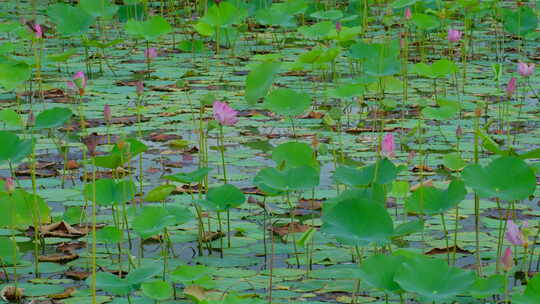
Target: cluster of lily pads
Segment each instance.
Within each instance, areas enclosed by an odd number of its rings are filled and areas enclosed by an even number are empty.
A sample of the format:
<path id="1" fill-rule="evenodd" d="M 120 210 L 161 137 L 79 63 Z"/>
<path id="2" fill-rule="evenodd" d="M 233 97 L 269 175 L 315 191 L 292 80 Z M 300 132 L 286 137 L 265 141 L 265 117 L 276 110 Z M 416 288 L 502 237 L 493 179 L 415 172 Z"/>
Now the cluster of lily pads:
<path id="1" fill-rule="evenodd" d="M 72 2 L 6 1 L 1 3 L 0 44 L 0 180 L 0 301 L 43 303 L 226 303 L 540 303 L 540 253 L 536 248 L 540 231 L 537 192 L 540 152 L 538 145 L 538 82 L 534 65 L 538 58 L 538 3 L 533 1 L 351 0 L 248 0 L 151 1 L 147 0 L 81 0 Z"/>

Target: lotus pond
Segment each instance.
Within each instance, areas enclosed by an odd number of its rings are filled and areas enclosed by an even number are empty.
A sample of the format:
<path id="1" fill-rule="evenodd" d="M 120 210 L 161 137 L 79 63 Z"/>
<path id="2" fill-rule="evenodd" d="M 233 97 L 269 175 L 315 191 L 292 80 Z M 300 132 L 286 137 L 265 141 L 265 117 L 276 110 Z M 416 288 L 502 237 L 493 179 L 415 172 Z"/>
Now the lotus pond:
<path id="1" fill-rule="evenodd" d="M 539 1 L 459 0 L 200 0 L 196 1 L 152 0 L 3 0 L 0 7 L 0 303 L 212 303 L 235 304 L 262 303 L 540 303 L 540 275 L 538 175 L 540 171 L 540 87 L 535 65 L 540 58 Z"/>

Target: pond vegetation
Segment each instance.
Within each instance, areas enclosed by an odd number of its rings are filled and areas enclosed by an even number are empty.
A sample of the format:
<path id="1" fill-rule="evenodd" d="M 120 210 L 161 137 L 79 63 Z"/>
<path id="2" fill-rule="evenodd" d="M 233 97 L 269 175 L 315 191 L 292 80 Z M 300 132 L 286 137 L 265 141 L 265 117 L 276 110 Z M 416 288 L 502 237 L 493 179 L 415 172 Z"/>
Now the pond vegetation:
<path id="1" fill-rule="evenodd" d="M 279 303 L 540 303 L 540 275 L 538 175 L 540 170 L 539 85 L 535 64 L 540 58 L 539 1 L 459 0 L 224 0 L 71 0 L 5 0 L 0 3 L 0 239 L 0 303 L 213 303 L 234 304 Z"/>

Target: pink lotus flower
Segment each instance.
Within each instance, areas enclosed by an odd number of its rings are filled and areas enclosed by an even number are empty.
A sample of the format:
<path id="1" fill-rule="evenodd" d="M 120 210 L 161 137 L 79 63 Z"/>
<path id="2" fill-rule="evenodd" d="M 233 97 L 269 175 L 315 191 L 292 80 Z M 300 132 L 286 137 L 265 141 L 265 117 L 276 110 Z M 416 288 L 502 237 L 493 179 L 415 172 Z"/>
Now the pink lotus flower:
<path id="1" fill-rule="evenodd" d="M 34 29 L 35 37 L 39 39 L 42 38 L 43 38 L 43 34 L 42 27 L 41 28 L 40 24 L 35 24 Z"/>
<path id="2" fill-rule="evenodd" d="M 410 8 L 408 6 L 405 10 L 405 18 L 406 20 L 410 20 L 412 17 L 412 13 Z"/>
<path id="3" fill-rule="evenodd" d="M 236 111 L 230 107 L 227 103 L 218 101 L 213 102 L 213 115 L 216 120 L 222 125 L 232 126 L 238 122 L 237 113 L 237 111 Z"/>
<path id="4" fill-rule="evenodd" d="M 145 58 L 152 60 L 158 56 L 156 48 L 149 48 L 145 50 L 144 53 Z"/>
<path id="5" fill-rule="evenodd" d="M 43 30 L 40 24 L 38 24 L 33 21 L 25 21 L 23 17 L 21 20 L 21 22 L 26 24 L 29 29 L 34 33 L 35 38 L 39 39 L 44 37 L 43 32 Z"/>
<path id="6" fill-rule="evenodd" d="M 505 234 L 507 240 L 512 244 L 517 246 L 521 246 L 525 244 L 524 237 L 521 231 L 517 225 L 511 220 L 507 220 L 507 230 Z"/>
<path id="7" fill-rule="evenodd" d="M 10 194 L 15 190 L 15 185 L 14 181 L 11 177 L 7 177 L 9 178 L 6 178 L 4 188 L 5 186 L 5 191 Z"/>
<path id="8" fill-rule="evenodd" d="M 517 79 L 514 77 L 512 77 L 509 81 L 506 88 L 506 92 L 508 97 L 511 97 L 516 90 L 517 88 Z"/>
<path id="9" fill-rule="evenodd" d="M 382 141 L 381 148 L 383 155 L 387 156 L 388 157 L 393 157 L 395 154 L 395 150 L 394 137 L 392 133 L 387 133 L 384 137 Z"/>
<path id="10" fill-rule="evenodd" d="M 503 269 L 507 272 L 511 270 L 514 265 L 514 259 L 513 261 L 512 251 L 510 247 L 507 247 L 505 251 L 503 256 L 502 256 L 500 261 L 503 266 Z"/>
<path id="11" fill-rule="evenodd" d="M 67 82 L 68 87 L 73 89 L 78 88 L 81 95 L 83 95 L 87 84 L 87 79 L 84 73 L 85 72 L 80 71 L 76 73 L 73 75 L 72 80 Z"/>
<path id="12" fill-rule="evenodd" d="M 534 74 L 535 66 L 535 64 L 533 63 L 528 64 L 521 62 L 519 62 L 518 65 L 518 72 L 521 76 L 526 77 L 528 77 Z"/>
<path id="13" fill-rule="evenodd" d="M 454 43 L 458 42 L 462 37 L 462 32 L 458 30 L 452 29 L 448 29 L 447 40 Z"/>
<path id="14" fill-rule="evenodd" d="M 112 118 L 111 107 L 107 104 L 104 105 L 103 114 L 104 118 L 107 123 L 110 124 L 111 120 L 112 122 Z"/>

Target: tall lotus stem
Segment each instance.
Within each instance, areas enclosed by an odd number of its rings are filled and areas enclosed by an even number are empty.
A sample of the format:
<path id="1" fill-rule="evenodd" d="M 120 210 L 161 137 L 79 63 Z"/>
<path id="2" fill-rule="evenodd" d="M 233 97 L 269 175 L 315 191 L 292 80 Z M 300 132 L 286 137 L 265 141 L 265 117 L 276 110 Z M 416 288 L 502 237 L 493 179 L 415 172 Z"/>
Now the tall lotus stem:
<path id="1" fill-rule="evenodd" d="M 92 282 L 91 286 L 92 296 L 92 304 L 97 304 L 97 295 L 96 290 L 97 282 L 96 273 L 97 275 L 96 254 L 97 249 L 96 246 L 97 241 L 96 232 L 97 208 L 96 197 L 96 183 L 95 185 L 96 180 L 95 159 L 96 158 L 92 157 L 92 256 L 91 254 L 92 262 Z"/>
<path id="2" fill-rule="evenodd" d="M 10 213 L 11 219 L 10 223 L 11 225 L 11 239 L 13 244 L 13 248 L 12 252 L 13 256 L 13 278 L 15 290 L 15 297 L 18 301 L 18 277 L 16 263 L 17 265 L 17 244 L 15 236 L 16 220 L 15 208 L 11 207 L 10 209 L 11 215 Z M 7 188 L 5 189 L 10 198 L 15 190 L 15 185 L 11 177 L 6 180 L 5 187 Z"/>
<path id="3" fill-rule="evenodd" d="M 231 126 L 235 125 L 238 121 L 237 114 L 239 114 L 226 103 L 218 101 L 214 101 L 213 106 L 213 115 L 215 120 L 219 122 L 220 128 L 220 148 L 222 163 L 224 178 L 224 183 L 227 184 L 227 179 L 225 159 L 224 152 L 225 148 L 224 143 L 223 125 Z M 230 211 L 231 210 L 227 209 L 227 229 L 228 247 L 230 248 L 231 244 L 230 235 Z"/>
<path id="4" fill-rule="evenodd" d="M 292 236 L 292 240 L 295 258 L 296 259 L 297 267 L 300 268 L 300 263 L 299 256 L 294 228 L 294 209 L 290 199 L 290 191 L 286 190 L 286 200 L 288 205 L 290 209 L 290 225 L 288 231 L 291 236 Z"/>
<path id="5" fill-rule="evenodd" d="M 440 217 L 441 215 L 441 221 L 443 228 L 444 235 L 446 244 L 447 262 L 449 266 L 450 264 L 450 257 L 449 242 L 447 226 L 446 225 L 444 212 L 441 212 Z"/>
<path id="6" fill-rule="evenodd" d="M 36 163 L 35 146 L 33 143 L 32 148 L 31 176 L 32 180 L 33 203 L 34 211 L 33 219 L 34 225 L 34 248 L 35 270 L 34 268 L 36 278 L 39 278 L 39 244 L 42 243 L 41 240 L 40 233 L 41 219 L 39 207 L 37 199 L 37 194 L 36 171 Z"/>
<path id="7" fill-rule="evenodd" d="M 226 185 L 228 181 L 227 179 L 227 175 L 225 159 L 224 150 L 225 150 L 224 137 L 223 125 L 220 124 L 219 131 L 220 129 L 220 150 L 223 173 L 224 182 Z M 230 210 L 228 209 L 226 210 L 227 222 L 227 236 L 228 248 L 232 247 L 231 246 L 230 224 Z"/>
<path id="8" fill-rule="evenodd" d="M 41 68 L 42 70 L 41 63 L 41 59 L 42 47 L 41 40 L 43 33 L 42 35 L 41 25 L 37 24 L 33 27 L 35 27 L 37 31 L 35 33 L 38 43 L 37 41 L 37 46 L 34 50 L 35 54 L 34 54 L 36 61 L 36 76 L 38 83 L 39 96 L 42 101 L 43 99 L 43 90 L 42 85 Z"/>
<path id="9" fill-rule="evenodd" d="M 270 233 L 271 239 L 271 256 L 269 262 L 269 269 L 270 267 L 269 276 L 268 296 L 268 303 L 271 304 L 272 302 L 273 279 L 273 270 L 274 262 L 275 246 L 275 242 L 274 235 L 271 231 Z M 273 226 L 271 222 L 270 224 Z"/>
<path id="10" fill-rule="evenodd" d="M 480 199 L 477 193 L 475 191 L 474 196 L 475 222 L 475 252 L 477 271 L 479 276 L 483 275 L 482 274 L 482 268 L 480 254 Z M 479 122 L 481 114 L 481 109 L 476 107 L 475 114 L 475 123 L 474 146 L 474 163 L 478 165 L 479 159 Z"/>

